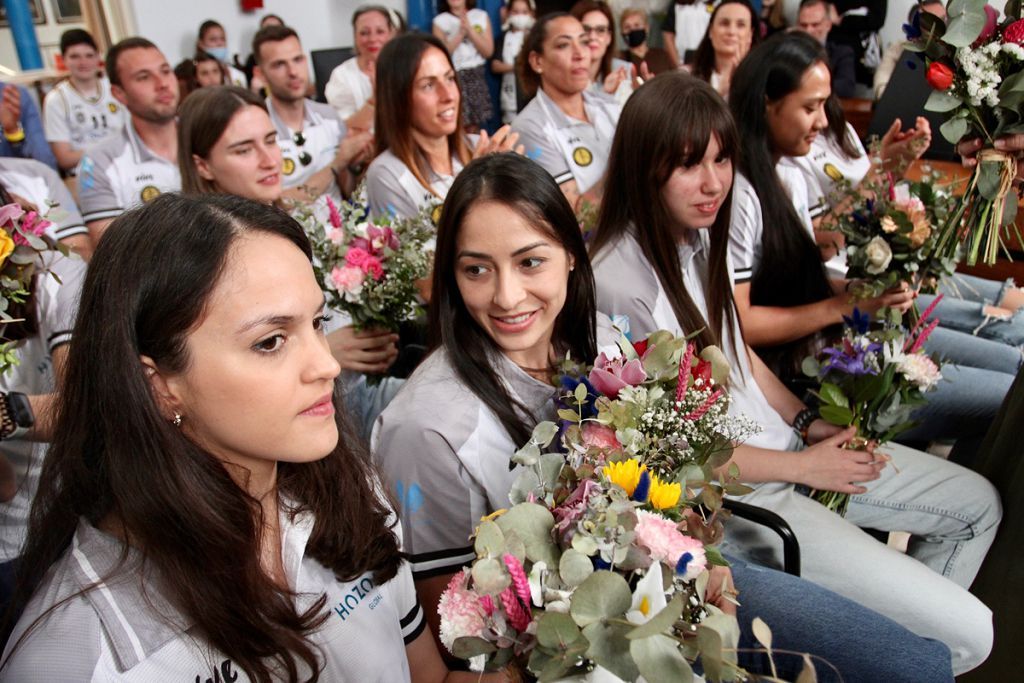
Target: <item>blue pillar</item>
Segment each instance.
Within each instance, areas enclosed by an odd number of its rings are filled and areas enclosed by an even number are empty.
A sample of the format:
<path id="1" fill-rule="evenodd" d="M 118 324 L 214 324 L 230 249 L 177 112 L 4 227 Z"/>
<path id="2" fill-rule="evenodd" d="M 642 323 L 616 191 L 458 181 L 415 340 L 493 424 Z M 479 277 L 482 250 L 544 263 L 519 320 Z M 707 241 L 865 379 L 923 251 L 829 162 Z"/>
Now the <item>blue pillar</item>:
<path id="1" fill-rule="evenodd" d="M 18 56 L 22 70 L 41 69 L 43 64 L 28 0 L 3 0 Z"/>
<path id="2" fill-rule="evenodd" d="M 432 28 L 432 21 L 437 12 L 436 7 L 436 0 L 407 0 L 407 17 L 410 28 L 429 33 Z"/>

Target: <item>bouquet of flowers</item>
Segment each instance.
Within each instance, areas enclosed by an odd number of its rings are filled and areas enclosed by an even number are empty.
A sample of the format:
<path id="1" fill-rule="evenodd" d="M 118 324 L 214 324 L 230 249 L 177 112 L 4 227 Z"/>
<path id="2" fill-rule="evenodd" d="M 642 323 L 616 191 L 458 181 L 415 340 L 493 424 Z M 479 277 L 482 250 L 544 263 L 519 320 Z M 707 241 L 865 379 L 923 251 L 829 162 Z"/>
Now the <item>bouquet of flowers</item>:
<path id="1" fill-rule="evenodd" d="M 938 241 L 939 254 L 951 257 L 960 243 L 966 244 L 967 263 L 972 266 L 981 254 L 983 261 L 990 264 L 996 259 L 1004 228 L 1014 225 L 1019 202 L 1011 187 L 1018 165 L 1013 155 L 992 148 L 995 140 L 1006 135 L 1024 132 L 1024 118 L 1020 107 L 1024 104 L 1024 22 L 1021 18 L 1021 0 L 1009 0 L 1005 7 L 1005 17 L 1000 21 L 998 11 L 985 4 L 985 0 L 950 0 L 947 7 L 948 25 L 932 14 L 921 12 L 912 24 L 904 27 L 910 40 L 908 48 L 923 53 L 927 66 L 926 79 L 934 90 L 925 105 L 926 110 L 947 113 L 947 121 L 939 128 L 944 137 L 954 144 L 965 138 L 980 138 L 985 148 L 978 154 L 978 163 L 970 179 L 960 208 L 951 215 Z"/>
<path id="2" fill-rule="evenodd" d="M 820 399 L 820 416 L 834 425 L 856 427 L 856 436 L 847 447 L 864 450 L 871 443 L 884 444 L 915 424 L 910 417 L 914 409 L 925 402 L 924 394 L 933 389 L 942 378 L 938 359 L 927 355 L 921 348 L 939 320 L 927 321 L 941 297 L 941 293 L 910 331 L 889 321 L 872 330 L 869 317 L 854 309 L 853 316 L 845 319 L 844 334 L 837 343 L 823 350 L 819 356 L 805 358 L 803 365 L 804 374 L 818 379 L 820 386 L 815 395 Z M 844 515 L 849 501 L 848 494 L 831 491 L 817 491 L 812 496 L 826 507 Z"/>
<path id="3" fill-rule="evenodd" d="M 941 255 L 936 248 L 941 233 L 938 228 L 956 209 L 956 200 L 941 182 L 941 173 L 929 172 L 918 182 L 902 181 L 895 184 L 888 180 L 867 184 L 873 199 L 863 199 L 858 194 L 858 203 L 852 211 L 838 215 L 836 228 L 844 235 L 849 279 L 853 281 L 850 291 L 856 300 L 876 298 L 902 281 L 917 289 L 934 293 L 940 279 L 953 274 L 957 265 L 956 255 Z"/>
<path id="4" fill-rule="evenodd" d="M 329 308 L 344 312 L 350 316 L 356 329 L 378 328 L 397 331 L 400 323 L 414 317 L 421 307 L 417 282 L 428 276 L 432 262 L 434 230 L 428 214 L 405 220 L 369 218 L 366 206 L 347 202 L 339 208 L 327 197 L 328 221 L 324 226 L 312 208 L 301 209 L 297 212 L 310 240 L 315 258 L 314 269 Z"/>
<path id="5" fill-rule="evenodd" d="M 636 346 L 621 341 L 623 357 L 610 359 L 603 354 L 589 371 L 566 360 L 558 422 L 538 423 L 530 440 L 511 459 L 523 467 L 510 494 L 511 509 L 498 511 L 482 522 L 475 535 L 476 562 L 454 577 L 440 600 L 441 640 L 454 655 L 469 660 L 474 671 L 519 665 L 543 681 L 586 678 L 593 680 L 691 680 L 691 662 L 700 656 L 705 672 L 717 680 L 738 670 L 730 647 L 739 635 L 735 620 L 703 600 L 710 564 L 725 564 L 716 548 L 702 540 L 700 515 L 685 512 L 693 497 L 679 478 L 689 467 L 704 468 L 753 426 L 726 417 L 728 367 L 719 351 L 707 349 L 701 358 L 685 340 L 660 331 Z"/>
<path id="6" fill-rule="evenodd" d="M 40 217 L 36 211 L 26 211 L 18 204 L 13 203 L 0 206 L 0 276 L 0 375 L 19 363 L 15 347 L 16 341 L 9 340 L 6 329 L 8 325 L 21 322 L 22 318 L 15 318 L 12 314 L 16 307 L 23 307 L 28 303 L 32 278 L 36 272 L 38 264 L 37 255 L 51 248 L 43 238 L 45 232 L 52 223 Z"/>

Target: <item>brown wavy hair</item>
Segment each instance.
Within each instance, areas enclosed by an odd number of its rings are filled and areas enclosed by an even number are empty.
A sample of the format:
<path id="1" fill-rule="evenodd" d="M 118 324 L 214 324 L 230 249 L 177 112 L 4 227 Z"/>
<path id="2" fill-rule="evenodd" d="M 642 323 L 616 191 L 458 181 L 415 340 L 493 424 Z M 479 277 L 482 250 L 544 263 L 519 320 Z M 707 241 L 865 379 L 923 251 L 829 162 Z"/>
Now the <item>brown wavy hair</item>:
<path id="1" fill-rule="evenodd" d="M 235 241 L 248 234 L 261 233 L 282 236 L 311 259 L 310 245 L 299 223 L 274 207 L 226 195 L 187 196 L 167 194 L 114 220 L 97 249 L 85 282 L 62 390 L 57 400 L 54 438 L 44 463 L 8 621 L 21 610 L 48 569 L 67 553 L 80 518 L 97 527 L 120 529 L 126 542 L 118 565 L 100 581 L 155 577 L 145 588 L 157 591 L 197 628 L 201 639 L 237 663 L 253 681 L 298 680 L 302 671 L 317 681 L 321 666 L 318 648 L 307 639 L 327 618 L 324 594 L 303 612 L 296 611 L 296 594 L 280 587 L 261 568 L 263 516 L 260 502 L 236 484 L 222 462 L 164 419 L 138 357 L 146 355 L 167 372 L 183 372 L 191 362 L 187 338 L 202 316 Z M 347 425 L 337 392 L 334 399 L 341 438 L 332 452 L 314 463 L 278 463 L 277 487 L 286 514 L 312 513 L 316 521 L 305 552 L 344 581 L 371 572 L 378 585 L 394 577 L 402 561 L 390 510 L 380 496 L 378 479 Z M 35 620 L 15 645 L 16 650 L 60 603 Z M 128 542 L 139 560 L 128 565 Z"/>

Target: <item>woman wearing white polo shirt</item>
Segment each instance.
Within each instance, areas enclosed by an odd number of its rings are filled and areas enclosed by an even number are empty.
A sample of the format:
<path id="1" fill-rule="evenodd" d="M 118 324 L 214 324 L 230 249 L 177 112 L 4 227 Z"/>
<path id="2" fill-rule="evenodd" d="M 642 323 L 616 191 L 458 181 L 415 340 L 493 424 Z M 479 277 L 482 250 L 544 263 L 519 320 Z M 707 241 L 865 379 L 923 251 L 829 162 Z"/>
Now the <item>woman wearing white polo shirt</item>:
<path id="1" fill-rule="evenodd" d="M 85 283 L 50 455 L 37 494 L 27 546 L 20 565 L 17 605 L 27 605 L 7 645 L 1 677 L 14 681 L 152 681 L 210 679 L 226 681 L 478 681 L 477 674 L 449 674 L 425 625 L 407 564 L 400 554 L 400 531 L 373 469 L 348 434 L 333 386 L 339 370 L 324 337 L 323 296 L 313 274 L 310 245 L 299 223 L 271 206 L 231 196 L 192 197 L 170 194 L 117 218 L 106 233 Z"/>
<path id="2" fill-rule="evenodd" d="M 355 57 L 345 61 L 333 70 L 325 89 L 325 98 L 350 128 L 361 130 L 372 129 L 374 117 L 374 83 L 377 59 L 383 47 L 401 29 L 397 13 L 392 9 L 377 5 L 362 5 L 355 10 L 352 17 Z"/>
<path id="3" fill-rule="evenodd" d="M 537 94 L 512 122 L 512 129 L 518 133 L 528 156 L 551 173 L 574 209 L 578 209 L 583 198 L 595 203 L 600 200 L 607 157 L 620 111 L 620 105 L 589 91 L 592 56 L 582 24 L 568 13 L 553 13 L 540 18 L 528 34 L 518 58 L 520 80 L 527 95 Z"/>
<path id="4" fill-rule="evenodd" d="M 375 114 L 376 157 L 367 171 L 366 192 L 371 211 L 379 216 L 389 214 L 404 218 L 413 217 L 426 208 L 440 206 L 459 171 L 471 159 L 488 153 L 513 150 L 517 138 L 505 125 L 490 138 L 485 132 L 478 137 L 465 132 L 461 107 L 461 93 L 454 66 L 443 43 L 433 35 L 407 34 L 391 40 L 381 52 L 377 70 L 377 106 Z"/>
<path id="5" fill-rule="evenodd" d="M 777 512 L 792 526 L 800 542 L 802 576 L 884 615 L 921 636 L 939 639 L 952 649 L 954 669 L 958 674 L 981 663 L 992 644 L 991 612 L 966 591 L 993 541 L 1000 517 L 998 496 L 983 478 L 957 465 L 903 447 L 886 448 L 894 463 L 890 467 L 870 453 L 840 447 L 854 434 L 817 420 L 804 425 L 805 449 L 792 424 L 806 407 L 787 390 L 746 344 L 731 291 L 728 259 L 733 165 L 740 143 L 726 105 L 707 83 L 679 74 L 665 74 L 640 88 L 626 105 L 609 161 L 609 185 L 592 246 L 598 310 L 617 319 L 626 317 L 634 340 L 660 329 L 694 334 L 697 346 L 718 345 L 731 361 L 730 410 L 756 420 L 763 430 L 733 451 L 742 479 L 755 488 L 742 499 Z M 734 519 L 728 522 L 725 547 L 736 554 L 778 564 L 777 542 L 765 528 Z M 873 664 L 853 662 L 850 666 L 880 666 L 876 671 L 842 672 L 848 680 L 926 680 L 883 657 Z M 795 490 L 795 484 L 853 494 L 846 520 Z M 916 534 L 907 554 L 887 548 L 854 525 L 885 530 L 911 530 Z M 830 635 L 823 629 L 818 645 L 856 638 L 858 631 Z"/>

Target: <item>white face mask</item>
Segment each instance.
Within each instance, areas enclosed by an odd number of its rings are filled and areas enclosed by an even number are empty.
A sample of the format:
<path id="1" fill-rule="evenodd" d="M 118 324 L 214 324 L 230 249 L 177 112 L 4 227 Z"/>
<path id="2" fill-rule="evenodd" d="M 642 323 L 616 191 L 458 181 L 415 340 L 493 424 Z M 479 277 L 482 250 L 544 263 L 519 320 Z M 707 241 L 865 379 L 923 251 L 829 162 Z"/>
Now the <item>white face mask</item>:
<path id="1" fill-rule="evenodd" d="M 529 15 L 511 15 L 508 20 L 510 26 L 517 30 L 529 30 L 535 22 L 534 18 Z"/>

